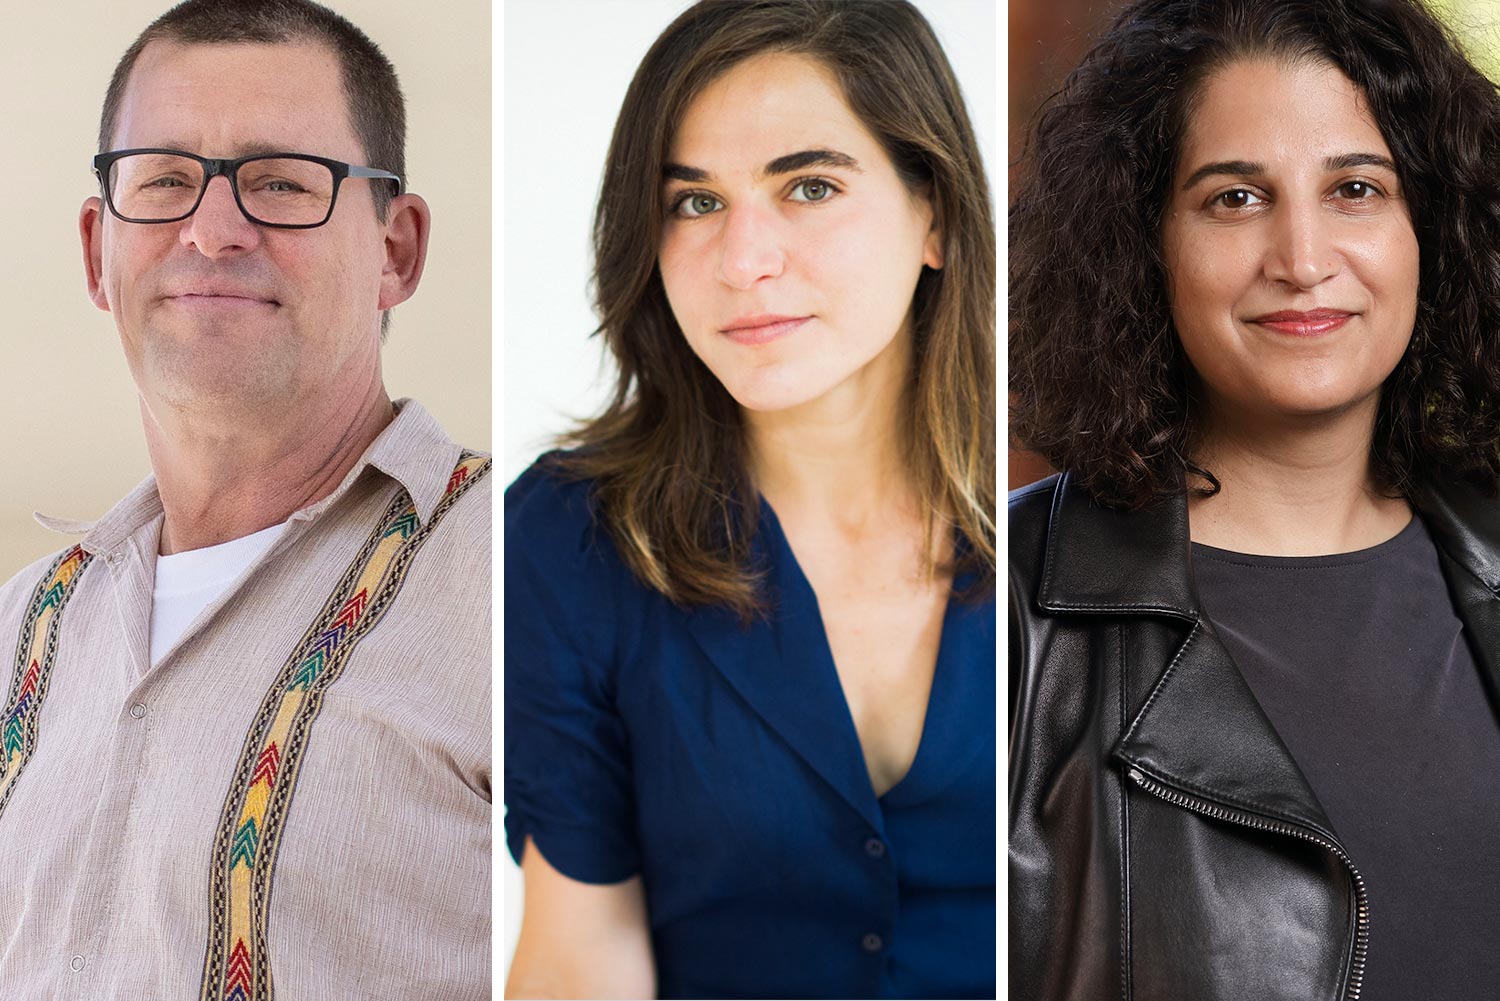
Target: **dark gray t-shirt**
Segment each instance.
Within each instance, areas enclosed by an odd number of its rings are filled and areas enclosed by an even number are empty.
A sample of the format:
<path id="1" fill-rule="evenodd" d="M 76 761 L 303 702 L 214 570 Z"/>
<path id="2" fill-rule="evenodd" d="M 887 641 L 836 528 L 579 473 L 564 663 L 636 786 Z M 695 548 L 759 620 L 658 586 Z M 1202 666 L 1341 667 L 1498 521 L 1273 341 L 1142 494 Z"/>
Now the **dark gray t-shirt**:
<path id="1" fill-rule="evenodd" d="M 1368 887 L 1370 936 L 1362 1001 L 1420 998 L 1464 999 L 1500 997 L 1500 724 L 1447 591 L 1434 542 L 1418 518 L 1380 546 L 1344 555 L 1290 558 L 1245 555 L 1193 544 L 1191 558 L 1202 605 L 1269 719 L 1294 757 Z"/>

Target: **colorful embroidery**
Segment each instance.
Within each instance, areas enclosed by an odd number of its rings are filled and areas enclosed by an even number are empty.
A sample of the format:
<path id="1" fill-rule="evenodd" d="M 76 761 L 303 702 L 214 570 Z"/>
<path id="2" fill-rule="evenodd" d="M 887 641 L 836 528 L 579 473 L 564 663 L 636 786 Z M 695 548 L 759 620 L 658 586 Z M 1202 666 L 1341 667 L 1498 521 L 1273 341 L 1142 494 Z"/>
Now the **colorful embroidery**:
<path id="1" fill-rule="evenodd" d="M 45 698 L 58 642 L 58 631 L 61 612 L 76 588 L 77 579 L 93 557 L 76 545 L 52 564 L 33 593 L 22 624 L 10 689 L 0 721 L 0 813 L 4 810 L 17 779 L 36 747 L 41 705 Z"/>
<path id="2" fill-rule="evenodd" d="M 221 816 L 213 848 L 210 895 L 210 927 L 200 1001 L 270 1001 L 273 997 L 266 933 L 273 874 L 282 831 L 308 738 L 328 686 L 337 680 L 356 643 L 376 625 L 402 586 L 412 559 L 447 509 L 491 468 L 489 458 L 466 452 L 450 478 L 445 495 L 424 525 L 405 491 L 399 492 L 268 691 L 248 733 Z"/>

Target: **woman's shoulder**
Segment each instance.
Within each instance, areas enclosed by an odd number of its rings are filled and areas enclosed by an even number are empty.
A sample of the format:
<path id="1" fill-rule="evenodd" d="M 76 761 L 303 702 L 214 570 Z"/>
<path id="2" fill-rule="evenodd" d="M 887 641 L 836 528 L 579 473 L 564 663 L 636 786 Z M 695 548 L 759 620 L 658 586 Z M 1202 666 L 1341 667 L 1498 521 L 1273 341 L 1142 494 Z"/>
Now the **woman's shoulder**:
<path id="1" fill-rule="evenodd" d="M 507 547 L 518 546 L 524 550 L 547 549 L 558 555 L 571 550 L 582 552 L 596 545 L 604 534 L 603 523 L 598 519 L 594 480 L 574 474 L 569 468 L 570 451 L 555 450 L 541 455 L 506 488 L 504 496 L 504 532 Z"/>

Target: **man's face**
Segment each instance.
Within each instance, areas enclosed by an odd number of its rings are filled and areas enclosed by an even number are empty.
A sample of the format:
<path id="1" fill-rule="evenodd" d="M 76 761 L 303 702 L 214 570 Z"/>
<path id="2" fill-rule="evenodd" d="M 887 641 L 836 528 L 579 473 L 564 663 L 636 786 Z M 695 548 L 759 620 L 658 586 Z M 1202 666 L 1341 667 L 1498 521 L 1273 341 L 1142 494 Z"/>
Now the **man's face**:
<path id="1" fill-rule="evenodd" d="M 384 230 L 374 213 L 370 184 L 390 182 L 350 179 L 341 185 L 331 220 L 318 229 L 292 230 L 256 226 L 241 213 L 225 178 L 211 179 L 195 214 L 179 223 L 131 224 L 111 216 L 94 197 L 85 204 L 81 220 L 91 295 L 97 306 L 113 313 L 133 376 L 149 411 L 163 407 L 234 422 L 257 414 L 315 412 L 319 394 L 367 394 L 380 380 L 379 313 L 392 302 Z M 337 56 L 316 44 L 179 44 L 149 43 L 134 67 L 121 105 L 112 148 L 168 147 L 211 157 L 233 158 L 256 152 L 298 152 L 364 165 L 366 156 L 350 122 Z"/>

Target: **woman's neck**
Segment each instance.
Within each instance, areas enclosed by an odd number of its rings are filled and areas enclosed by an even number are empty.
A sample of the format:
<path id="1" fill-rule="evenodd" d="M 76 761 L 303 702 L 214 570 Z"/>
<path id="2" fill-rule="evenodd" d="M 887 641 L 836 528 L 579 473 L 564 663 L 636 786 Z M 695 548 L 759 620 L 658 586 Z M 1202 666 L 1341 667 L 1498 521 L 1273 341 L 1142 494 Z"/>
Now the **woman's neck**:
<path id="1" fill-rule="evenodd" d="M 1312 556 L 1354 551 L 1380 544 L 1400 532 L 1411 519 L 1411 508 L 1404 499 L 1384 496 L 1375 483 L 1371 460 L 1375 405 L 1373 401 L 1352 412 L 1291 420 L 1210 422 L 1194 460 L 1218 479 L 1221 489 L 1214 496 L 1189 495 L 1189 522 L 1192 541 L 1231 551 L 1263 555 Z"/>
<path id="2" fill-rule="evenodd" d="M 751 468 L 757 487 L 783 520 L 790 516 L 811 517 L 857 534 L 862 526 L 889 519 L 892 513 L 914 507 L 910 472 L 901 417 L 907 405 L 904 389 L 908 358 L 905 350 L 888 350 L 853 377 L 817 399 L 784 411 L 745 413 Z"/>

